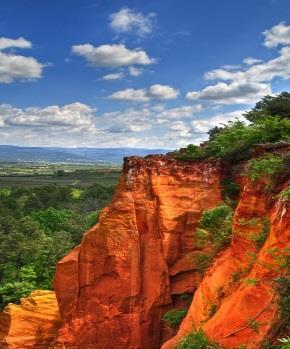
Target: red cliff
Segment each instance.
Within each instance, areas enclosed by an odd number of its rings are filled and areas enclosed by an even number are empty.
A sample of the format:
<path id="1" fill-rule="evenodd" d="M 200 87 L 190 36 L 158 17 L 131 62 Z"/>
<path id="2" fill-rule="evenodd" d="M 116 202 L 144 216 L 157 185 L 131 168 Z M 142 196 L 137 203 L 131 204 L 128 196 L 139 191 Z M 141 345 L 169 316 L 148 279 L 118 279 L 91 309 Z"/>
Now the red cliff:
<path id="1" fill-rule="evenodd" d="M 177 335 L 163 345 L 161 349 L 173 349 L 180 340 L 186 335 L 202 327 L 208 337 L 229 349 L 244 347 L 248 349 L 257 349 L 262 347 L 262 343 L 269 337 L 271 329 L 277 320 L 278 316 L 277 304 L 279 300 L 275 279 L 283 275 L 284 269 L 283 263 L 289 255 L 290 243 L 290 219 L 289 202 L 281 200 L 267 189 L 267 182 L 256 183 L 247 180 L 243 183 L 243 191 L 235 213 L 233 228 L 233 234 L 231 246 L 220 254 L 206 274 L 195 294 L 187 315 L 181 325 Z M 259 235 L 263 227 L 259 224 L 250 224 L 255 220 L 261 222 L 266 219 L 270 221 L 269 233 L 262 247 L 258 249 L 252 238 Z M 210 315 L 209 309 L 214 303 L 217 309 L 214 315 Z"/>
<path id="2" fill-rule="evenodd" d="M 3 313 L 0 313 L 0 349 L 30 349 L 47 348 L 56 335 L 61 323 L 58 306 L 54 292 L 50 291 L 33 291 L 29 297 L 21 299 L 21 305 L 8 304 Z"/>
<path id="3" fill-rule="evenodd" d="M 210 251 L 211 246 L 208 242 L 202 249 L 194 238 L 202 212 L 215 207 L 222 201 L 222 191 L 221 180 L 230 173 L 219 161 L 181 162 L 169 156 L 150 156 L 145 158 L 133 157 L 125 160 L 124 169 L 111 204 L 103 210 L 99 223 L 85 234 L 80 245 L 58 263 L 54 286 L 63 322 L 49 348 L 88 349 L 174 349 L 182 338 L 193 331 L 202 328 L 208 337 L 228 349 L 240 348 L 259 349 L 277 320 L 279 295 L 274 280 L 281 276 L 283 259 L 289 250 L 289 202 L 281 199 L 278 194 L 288 185 L 287 179 L 281 177 L 270 191 L 267 181 L 263 180 L 252 182 L 246 178 L 235 178 L 241 183 L 241 191 L 234 217 L 231 244 L 216 255 L 210 267 L 202 278 L 194 259 L 201 253 Z M 185 293 L 193 296 L 188 312 L 177 331 L 169 330 L 161 318 L 169 309 L 185 307 L 186 303 L 183 297 Z M 27 347 L 14 345 L 13 349 L 22 349 Z M 48 346 L 38 346 L 43 349 Z"/>
<path id="4" fill-rule="evenodd" d="M 219 164 L 215 162 L 180 163 L 167 156 L 154 156 L 145 158 L 130 158 L 126 160 L 122 176 L 112 202 L 102 213 L 99 224 L 86 233 L 79 248 L 59 262 L 54 284 L 62 316 L 65 320 L 58 339 L 58 343 L 73 344 L 75 348 L 94 348 L 103 349 L 159 349 L 167 331 L 162 331 L 162 315 L 173 306 L 184 292 L 193 293 L 201 280 L 192 260 L 191 253 L 199 250 L 193 243 L 193 234 L 203 211 L 217 205 L 221 200 L 220 188 L 221 170 Z"/>

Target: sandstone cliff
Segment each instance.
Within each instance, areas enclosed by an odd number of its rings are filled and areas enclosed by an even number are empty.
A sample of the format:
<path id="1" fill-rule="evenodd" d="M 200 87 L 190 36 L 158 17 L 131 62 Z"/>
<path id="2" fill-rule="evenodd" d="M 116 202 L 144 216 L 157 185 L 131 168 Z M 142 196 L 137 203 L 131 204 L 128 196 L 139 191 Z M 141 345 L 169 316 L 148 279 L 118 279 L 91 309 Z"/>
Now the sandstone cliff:
<path id="1" fill-rule="evenodd" d="M 75 345 L 79 348 L 91 348 L 107 349 L 111 348 L 126 349 L 158 349 L 167 332 L 162 330 L 162 315 L 169 309 L 173 307 L 183 293 L 193 293 L 200 282 L 200 275 L 196 270 L 189 255 L 198 249 L 193 243 L 193 235 L 202 211 L 215 206 L 221 200 L 220 187 L 221 170 L 219 164 L 211 162 L 184 164 L 165 156 L 155 156 L 146 158 L 130 158 L 126 160 L 123 173 L 112 202 L 102 213 L 99 224 L 85 234 L 80 247 L 75 249 L 72 253 L 59 262 L 54 284 L 62 316 L 65 320 L 57 342 Z"/>
<path id="2" fill-rule="evenodd" d="M 21 304 L 19 305 L 10 304 L 5 308 L 4 312 L 0 314 L 0 349 L 30 349 L 47 348 L 49 344 L 56 335 L 61 322 L 56 299 L 54 292 L 50 291 L 33 291 L 29 297 L 21 299 Z"/>
<path id="3" fill-rule="evenodd" d="M 279 296 L 275 280 L 283 274 L 282 264 L 289 250 L 289 202 L 280 198 L 279 193 L 289 185 L 289 179 L 282 175 L 271 189 L 266 178 L 253 182 L 239 175 L 242 170 L 236 171 L 218 161 L 181 162 L 169 156 L 150 156 L 145 158 L 132 157 L 125 160 L 124 169 L 111 204 L 102 211 L 99 223 L 85 234 L 80 245 L 58 263 L 54 286 L 63 322 L 58 332 L 51 341 L 51 334 L 49 348 L 106 349 L 174 349 L 180 340 L 189 333 L 202 327 L 209 339 L 219 342 L 225 348 L 231 349 L 238 348 L 259 349 L 277 320 Z M 211 251 L 211 244 L 207 243 L 202 247 L 196 242 L 195 235 L 202 212 L 215 207 L 222 201 L 222 179 L 234 176 L 234 180 L 240 183 L 241 191 L 234 214 L 231 244 L 217 254 L 208 270 L 202 275 L 196 263 L 196 256 Z M 193 297 L 186 316 L 177 330 L 169 329 L 162 318 L 169 309 L 189 307 L 183 294 Z M 32 347 L 16 344 L 6 348 L 23 349 Z M 12 329 L 17 318 L 12 315 L 10 325 Z M 5 342 L 9 343 L 10 330 Z M 31 338 L 36 333 L 32 329 Z M 38 348 L 48 348 L 46 344 Z M 260 239 L 261 231 L 265 236 Z M 21 328 L 22 322 L 16 328 Z"/>

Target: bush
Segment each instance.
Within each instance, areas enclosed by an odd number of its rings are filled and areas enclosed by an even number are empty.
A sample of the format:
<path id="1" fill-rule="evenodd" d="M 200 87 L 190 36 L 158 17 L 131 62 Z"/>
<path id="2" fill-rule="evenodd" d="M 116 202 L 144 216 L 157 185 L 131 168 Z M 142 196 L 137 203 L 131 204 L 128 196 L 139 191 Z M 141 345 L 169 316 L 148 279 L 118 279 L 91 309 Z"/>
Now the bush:
<path id="1" fill-rule="evenodd" d="M 33 267 L 24 266 L 20 269 L 19 276 L 19 281 L 13 281 L 5 283 L 0 285 L 0 293 L 1 305 L 9 303 L 19 303 L 20 298 L 28 296 L 32 291 L 36 289 L 36 274 Z"/>
<path id="2" fill-rule="evenodd" d="M 176 154 L 176 158 L 179 160 L 198 160 L 203 159 L 207 157 L 207 155 L 204 149 L 198 146 L 191 144 L 190 143 L 187 147 L 185 152 L 184 153 L 178 152 Z"/>
<path id="3" fill-rule="evenodd" d="M 272 154 L 268 154 L 268 155 L 262 158 L 254 159 L 250 160 L 248 164 L 248 168 L 245 174 L 249 176 L 252 181 L 254 181 L 264 176 L 273 176 L 277 174 L 282 171 L 283 167 L 283 160 L 280 156 L 276 156 Z"/>
<path id="4" fill-rule="evenodd" d="M 187 312 L 187 310 L 185 309 L 174 309 L 165 313 L 163 317 L 163 320 L 168 323 L 169 326 L 174 329 L 181 323 L 182 319 L 186 316 Z"/>
<path id="5" fill-rule="evenodd" d="M 235 162 L 249 158 L 251 154 L 251 149 L 255 144 L 271 142 L 286 141 L 290 141 L 290 106 L 289 108 L 290 93 L 284 92 L 277 96 L 266 96 L 262 101 L 258 102 L 255 108 L 243 115 L 250 121 L 250 124 L 239 120 L 229 122 L 221 127 L 217 126 L 208 132 L 209 136 L 209 141 L 201 147 L 190 145 L 187 147 L 186 152 L 176 152 L 176 158 L 183 160 L 195 160 L 212 157 L 225 159 L 232 162 Z"/>
<path id="6" fill-rule="evenodd" d="M 239 195 L 241 189 L 240 185 L 234 182 L 229 179 L 224 179 L 221 181 L 222 189 L 222 196 L 224 200 L 236 200 Z"/>
<path id="7" fill-rule="evenodd" d="M 288 185 L 288 187 L 284 189 L 280 194 L 279 192 L 278 198 L 283 201 L 290 201 L 290 185 Z"/>
<path id="8" fill-rule="evenodd" d="M 192 333 L 189 334 L 182 339 L 177 346 L 176 349 L 217 349 L 222 348 L 216 343 L 214 343 L 210 341 L 202 330 L 199 330 L 199 331 Z"/>
<path id="9" fill-rule="evenodd" d="M 286 92 L 283 92 L 277 96 L 266 96 L 260 101 L 256 105 L 252 110 L 245 113 L 244 115 L 249 121 L 253 122 L 257 122 L 259 120 L 263 120 L 267 116 L 278 116 L 281 118 L 290 118 L 290 93 Z"/>
<path id="10" fill-rule="evenodd" d="M 265 217 L 262 221 L 262 227 L 260 232 L 258 233 L 260 234 L 251 234 L 249 237 L 249 239 L 255 243 L 257 249 L 261 248 L 265 241 L 269 233 L 270 227 L 270 223 L 268 219 L 266 218 Z"/>
<path id="11" fill-rule="evenodd" d="M 199 223 L 201 228 L 205 229 L 208 233 L 208 239 L 213 242 L 213 243 L 217 249 L 223 248 L 225 246 L 229 243 L 232 230 L 232 225 L 233 211 L 231 207 L 224 204 L 222 204 L 214 208 L 203 212 Z"/>
<path id="12" fill-rule="evenodd" d="M 194 262 L 196 263 L 196 267 L 198 271 L 199 271 L 202 275 L 205 271 L 209 266 L 212 260 L 212 256 L 204 252 L 200 252 L 197 256 L 195 256 Z"/>

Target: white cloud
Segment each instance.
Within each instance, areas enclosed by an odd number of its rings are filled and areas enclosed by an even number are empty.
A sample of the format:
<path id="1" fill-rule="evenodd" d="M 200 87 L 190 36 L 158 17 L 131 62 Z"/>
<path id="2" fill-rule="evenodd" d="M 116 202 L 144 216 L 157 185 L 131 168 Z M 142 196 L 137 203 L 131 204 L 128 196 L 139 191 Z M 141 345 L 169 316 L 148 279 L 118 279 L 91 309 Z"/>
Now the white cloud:
<path id="1" fill-rule="evenodd" d="M 119 80 L 124 78 L 124 72 L 118 72 L 114 73 L 108 74 L 102 77 L 102 80 L 112 81 L 113 80 Z"/>
<path id="2" fill-rule="evenodd" d="M 244 122 L 244 117 L 242 117 L 242 116 L 244 112 L 243 110 L 239 110 L 225 113 L 221 113 L 206 119 L 197 119 L 192 121 L 191 124 L 194 132 L 201 133 L 205 133 L 207 132 L 211 129 L 216 126 L 222 126 L 222 124 L 226 124 L 229 121 L 233 121 L 236 119 L 243 120 Z"/>
<path id="3" fill-rule="evenodd" d="M 265 37 L 264 45 L 269 48 L 278 47 L 276 46 L 283 45 L 290 45 L 290 26 L 287 26 L 285 22 L 282 22 L 277 25 L 276 25 L 269 29 L 264 31 L 263 34 Z"/>
<path id="4" fill-rule="evenodd" d="M 92 65 L 98 67 L 107 67 L 116 68 L 124 66 L 128 66 L 136 64 L 143 65 L 148 65 L 154 63 L 154 59 L 150 58 L 144 50 L 140 49 L 136 49 L 130 50 L 125 45 L 121 44 L 112 44 L 114 45 L 107 44 L 96 47 L 90 44 L 84 44 L 82 45 L 76 45 L 72 46 L 72 52 L 77 55 L 82 56 Z"/>
<path id="5" fill-rule="evenodd" d="M 40 146 L 73 146 L 112 147 L 130 146 L 135 147 L 159 147 L 174 148 L 198 141 L 207 136 L 195 132 L 191 124 L 195 114 L 201 110 L 202 106 L 183 106 L 167 109 L 164 105 L 141 106 L 99 114 L 96 109 L 79 102 L 61 106 L 57 105 L 42 107 L 19 108 L 6 104 L 0 105 L 0 136 L 2 144 L 16 144 Z"/>
<path id="6" fill-rule="evenodd" d="M 158 113 L 158 118 L 162 119 L 160 120 L 164 120 L 171 119 L 169 120 L 176 119 L 192 118 L 194 114 L 201 112 L 203 108 L 201 104 L 196 104 L 198 105 L 189 106 L 185 106 L 168 109 L 164 108 L 157 110 L 159 109 L 155 110 L 160 113 Z"/>
<path id="7" fill-rule="evenodd" d="M 233 82 L 228 84 L 226 83 L 220 82 L 215 85 L 207 87 L 200 91 L 195 91 L 187 93 L 186 97 L 191 100 L 204 100 L 222 104 L 249 104 L 254 102 L 258 99 L 266 95 L 271 93 L 271 89 L 269 85 L 264 83 L 244 82 Z"/>
<path id="8" fill-rule="evenodd" d="M 111 99 L 120 100 L 130 101 L 141 102 L 149 101 L 150 99 L 147 95 L 146 90 L 144 89 L 135 89 L 130 88 L 126 89 L 114 92 L 110 97 Z"/>
<path id="9" fill-rule="evenodd" d="M 110 15 L 110 25 L 113 30 L 118 33 L 134 32 L 141 36 L 149 34 L 153 31 L 153 19 L 155 16 L 155 14 L 150 12 L 147 16 L 139 12 L 136 12 L 131 9 L 125 7 L 121 9 L 117 12 Z"/>
<path id="10" fill-rule="evenodd" d="M 11 126 L 18 127 L 62 127 L 75 129 L 86 128 L 94 128 L 93 117 L 95 111 L 94 109 L 82 103 L 77 102 L 63 106 L 59 106 L 55 105 L 42 108 L 38 107 L 33 107 L 22 109 L 16 108 L 10 105 L 4 104 L 0 105 L 0 118 L 2 121 L 2 127 L 7 127 Z"/>
<path id="11" fill-rule="evenodd" d="M 6 38 L 2 37 L 0 40 L 0 83 L 11 83 L 17 80 L 21 81 L 41 78 L 43 69 L 45 65 L 38 62 L 35 58 L 19 55 L 12 53 L 2 52 L 6 49 L 11 48 L 31 48 L 32 44 L 28 41 L 23 38 L 13 39 Z"/>
<path id="12" fill-rule="evenodd" d="M 261 59 L 257 59 L 250 57 L 248 57 L 244 59 L 243 62 L 244 63 L 249 66 L 259 63 L 263 62 L 262 61 Z"/>
<path id="13" fill-rule="evenodd" d="M 143 69 L 142 68 L 138 68 L 133 66 L 129 66 L 128 69 L 129 75 L 136 77 L 141 75 L 143 73 Z"/>
<path id="14" fill-rule="evenodd" d="M 202 90 L 198 91 L 191 91 L 187 93 L 187 98 L 195 100 L 205 100 L 223 104 L 233 104 L 237 103 L 246 104 L 250 104 L 256 102 L 265 95 L 272 93 L 270 82 L 274 79 L 279 78 L 286 79 L 290 78 L 290 46 L 286 46 L 281 48 L 276 58 L 265 61 L 256 58 L 248 57 L 243 60 L 244 65 L 241 65 L 239 69 L 235 69 L 231 66 L 226 66 L 207 72 L 204 76 L 205 80 L 216 80 L 217 84 L 206 87 Z M 265 47 L 275 47 L 279 45 L 285 45 L 290 44 L 290 26 L 286 26 L 283 22 L 262 33 L 265 35 Z"/>
<path id="15" fill-rule="evenodd" d="M 217 80 L 240 81 L 263 82 L 270 81 L 275 78 L 279 77 L 284 79 L 289 78 L 290 74 L 290 47 L 283 47 L 280 51 L 278 57 L 262 63 L 254 65 L 245 70 L 235 71 L 230 71 L 223 69 L 217 69 L 209 72 L 205 74 L 205 80 Z"/>
<path id="16" fill-rule="evenodd" d="M 9 48 L 23 48 L 21 49 L 27 48 L 31 48 L 32 46 L 31 42 L 30 42 L 25 39 L 21 37 L 17 39 L 13 39 L 2 37 L 0 39 L 0 50 L 3 50 Z"/>
<path id="17" fill-rule="evenodd" d="M 150 98 L 157 99 L 174 99 L 178 97 L 179 93 L 179 91 L 167 85 L 166 85 L 154 84 L 156 85 L 152 85 L 148 90 L 147 94 Z"/>
<path id="18" fill-rule="evenodd" d="M 164 100 L 175 99 L 179 95 L 179 91 L 167 85 L 156 84 L 151 86 L 147 89 L 134 89 L 130 88 L 114 92 L 110 97 L 111 99 L 128 101 L 141 102 L 145 102 L 154 99 Z"/>
<path id="19" fill-rule="evenodd" d="M 44 65 L 38 62 L 35 58 L 12 54 L 8 54 L 0 52 L 0 83 L 11 83 L 16 80 L 21 80 L 36 79 L 41 78 Z"/>

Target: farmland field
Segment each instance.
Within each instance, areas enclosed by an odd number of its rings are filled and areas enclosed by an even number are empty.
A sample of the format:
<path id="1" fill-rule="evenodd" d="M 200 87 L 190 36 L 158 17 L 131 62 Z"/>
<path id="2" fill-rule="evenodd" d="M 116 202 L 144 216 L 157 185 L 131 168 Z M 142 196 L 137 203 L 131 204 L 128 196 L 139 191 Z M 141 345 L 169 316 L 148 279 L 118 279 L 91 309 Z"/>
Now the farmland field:
<path id="1" fill-rule="evenodd" d="M 35 187 L 45 185 L 55 184 L 63 186 L 70 185 L 68 186 L 85 187 L 97 183 L 103 185 L 115 185 L 119 177 L 122 168 L 115 166 L 106 166 L 88 165 L 60 164 L 55 165 L 53 164 L 25 163 L 17 163 L 13 164 L 9 163 L 0 163 L 0 188 L 15 187 Z"/>

